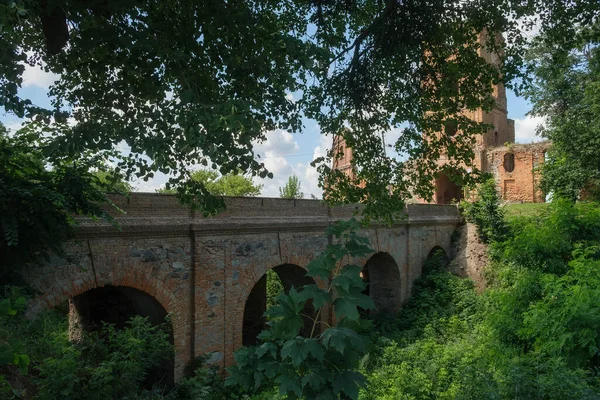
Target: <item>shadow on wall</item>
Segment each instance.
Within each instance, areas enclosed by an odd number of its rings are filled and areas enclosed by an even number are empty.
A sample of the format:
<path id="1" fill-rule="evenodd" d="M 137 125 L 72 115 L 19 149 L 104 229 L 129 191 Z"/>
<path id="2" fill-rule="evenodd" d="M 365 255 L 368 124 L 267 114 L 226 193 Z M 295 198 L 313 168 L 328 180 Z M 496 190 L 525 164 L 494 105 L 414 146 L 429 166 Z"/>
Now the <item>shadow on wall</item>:
<path id="1" fill-rule="evenodd" d="M 372 256 L 367 262 L 363 268 L 362 275 L 363 281 L 368 284 L 365 294 L 368 294 L 372 298 L 376 308 L 372 313 L 393 314 L 397 313 L 400 309 L 401 305 L 401 280 L 399 268 L 392 256 L 384 252 L 379 252 Z"/>
<path id="2" fill-rule="evenodd" d="M 137 316 L 147 317 L 152 326 L 164 323 L 167 313 L 163 306 L 153 297 L 142 291 L 133 288 L 121 286 L 106 286 L 92 289 L 71 299 L 69 303 L 69 335 L 72 340 L 77 340 L 82 330 L 91 331 L 99 330 L 103 323 L 114 324 L 117 329 L 123 329 L 130 318 Z M 155 382 L 165 382 L 168 387 L 172 387 L 174 383 L 174 359 L 164 360 L 161 366 L 155 368 L 149 373 L 144 386 L 150 389 Z M 173 332 L 171 328 L 170 333 L 172 345 L 173 343 Z"/>
<path id="3" fill-rule="evenodd" d="M 435 269 L 443 268 L 447 266 L 449 262 L 449 258 L 446 252 L 443 248 L 439 246 L 434 246 L 430 251 L 422 266 L 421 275 L 425 275 Z"/>
<path id="4" fill-rule="evenodd" d="M 252 289 L 245 304 L 243 324 L 242 343 L 245 346 L 255 345 L 258 341 L 257 337 L 266 327 L 266 321 L 264 314 L 267 308 L 267 274 L 265 273 L 259 280 Z M 306 285 L 316 284 L 311 277 L 306 276 L 306 270 L 297 265 L 289 264 L 283 264 L 272 269 L 277 275 L 282 283 L 284 292 L 288 293 L 293 286 L 297 291 Z M 300 333 L 303 336 L 308 337 L 312 328 L 312 320 L 306 317 L 304 327 Z M 316 313 L 311 303 L 307 303 L 303 314 L 314 318 Z"/>
<path id="5" fill-rule="evenodd" d="M 462 200 L 464 197 L 463 188 L 455 183 L 444 173 L 439 173 L 435 181 L 435 194 L 434 196 L 436 204 L 450 204 Z"/>

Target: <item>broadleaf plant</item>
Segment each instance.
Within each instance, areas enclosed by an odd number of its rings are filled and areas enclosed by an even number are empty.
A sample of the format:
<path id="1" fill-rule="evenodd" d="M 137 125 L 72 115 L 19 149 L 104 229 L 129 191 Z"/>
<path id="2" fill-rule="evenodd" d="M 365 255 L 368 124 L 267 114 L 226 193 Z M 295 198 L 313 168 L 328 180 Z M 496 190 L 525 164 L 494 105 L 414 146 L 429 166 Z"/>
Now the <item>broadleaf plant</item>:
<path id="1" fill-rule="evenodd" d="M 356 370 L 361 359 L 369 349 L 371 344 L 369 338 L 363 334 L 371 324 L 361 319 L 358 309 L 374 309 L 373 299 L 363 293 L 366 286 L 360 276 L 361 267 L 350 264 L 349 260 L 374 252 L 366 238 L 359 236 L 356 232 L 361 225 L 354 219 L 347 221 L 339 221 L 331 225 L 326 233 L 335 238 L 318 257 L 307 265 L 307 275 L 316 278 L 322 278 L 328 282 L 327 290 L 314 285 L 308 285 L 302 288 L 291 288 L 288 293 L 281 293 L 277 298 L 277 304 L 267 310 L 268 326 L 259 336 L 262 343 L 254 347 L 244 347 L 235 353 L 236 366 L 228 368 L 230 375 L 226 383 L 248 393 L 257 393 L 275 386 L 279 387 L 279 394 L 289 399 L 357 399 L 359 390 L 365 383 L 365 377 Z M 336 321 L 331 325 L 321 319 L 322 311 L 332 305 Z M 305 314 L 307 304 L 311 304 L 315 311 L 314 318 Z M 312 326 L 310 330 L 302 330 L 307 319 Z M 303 336 L 302 331 L 311 333 Z"/>

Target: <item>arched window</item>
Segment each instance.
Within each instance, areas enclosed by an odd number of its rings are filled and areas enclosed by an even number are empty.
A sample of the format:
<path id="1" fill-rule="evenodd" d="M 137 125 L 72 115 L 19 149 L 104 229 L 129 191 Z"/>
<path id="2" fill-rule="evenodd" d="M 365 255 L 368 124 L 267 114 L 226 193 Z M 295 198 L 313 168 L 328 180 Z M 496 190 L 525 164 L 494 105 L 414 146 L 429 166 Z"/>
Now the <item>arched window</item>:
<path id="1" fill-rule="evenodd" d="M 494 133 L 494 145 L 496 146 L 498 145 L 499 135 L 497 131 L 495 132 Z"/>
<path id="2" fill-rule="evenodd" d="M 515 168 L 515 159 L 514 154 L 510 153 L 508 153 L 504 155 L 504 168 L 506 172 L 513 172 Z"/>
<path id="3" fill-rule="evenodd" d="M 451 137 L 455 135 L 456 134 L 458 129 L 458 125 L 456 122 L 452 121 L 448 121 L 444 124 L 444 128 L 446 135 Z"/>

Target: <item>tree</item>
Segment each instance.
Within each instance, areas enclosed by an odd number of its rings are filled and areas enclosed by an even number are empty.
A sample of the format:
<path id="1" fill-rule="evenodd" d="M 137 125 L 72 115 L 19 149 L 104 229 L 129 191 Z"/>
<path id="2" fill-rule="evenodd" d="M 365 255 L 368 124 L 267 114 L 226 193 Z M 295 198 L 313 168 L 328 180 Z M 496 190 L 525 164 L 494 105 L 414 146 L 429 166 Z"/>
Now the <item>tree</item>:
<path id="1" fill-rule="evenodd" d="M 85 154 L 80 154 L 76 157 L 50 162 L 44 155 L 42 140 L 28 129 L 23 129 L 10 136 L 4 126 L 0 124 L 0 283 L 4 283 L 28 263 L 38 260 L 50 253 L 61 255 L 63 242 L 73 237 L 74 215 L 83 215 L 108 220 L 112 220 L 102 205 L 106 200 L 104 193 L 109 191 L 110 187 L 89 171 L 104 165 L 104 160 Z"/>
<path id="2" fill-rule="evenodd" d="M 232 173 L 219 176 L 218 172 L 211 170 L 200 170 L 192 173 L 191 176 L 192 181 L 202 184 L 211 195 L 218 196 L 259 196 L 263 185 L 254 185 L 250 178 L 239 173 Z M 158 192 L 163 193 L 176 193 L 176 189 L 159 189 Z"/>
<path id="3" fill-rule="evenodd" d="M 280 198 L 296 199 L 300 199 L 304 197 L 303 192 L 301 192 L 301 184 L 296 174 L 289 177 L 287 182 L 284 187 L 279 187 Z"/>
<path id="4" fill-rule="evenodd" d="M 92 173 L 101 183 L 102 188 L 107 191 L 113 193 L 127 194 L 133 191 L 133 187 L 129 182 L 125 181 L 121 175 L 118 175 L 113 171 L 109 169 L 107 170 L 98 170 Z"/>
<path id="5" fill-rule="evenodd" d="M 488 128 L 472 122 L 457 111 L 492 108 L 491 85 L 520 76 L 526 34 L 536 22 L 558 42 L 567 38 L 574 24 L 593 20 L 599 6 L 593 1 L 558 2 L 509 0 L 485 0 L 473 2 L 439 0 L 425 5 L 418 1 L 283 1 L 267 0 L 208 4 L 200 1 L 136 1 L 16 0 L 0 3 L 0 103 L 8 113 L 38 121 L 37 134 L 51 138 L 46 152 L 53 158 L 69 157 L 84 151 L 107 152 L 123 141 L 132 151 L 117 155 L 117 172 L 146 179 L 158 171 L 174 174 L 182 199 L 207 208 L 218 205 L 203 185 L 190 182 L 189 166 L 198 162 L 225 174 L 238 170 L 263 177 L 272 176 L 254 152 L 253 143 L 265 140 L 265 132 L 277 128 L 300 132 L 303 115 L 317 120 L 324 135 L 342 134 L 354 152 L 356 179 L 330 171 L 332 152 L 314 162 L 321 174 L 320 184 L 335 182 L 325 188 L 327 202 L 365 202 L 364 213 L 378 219 L 401 215 L 405 199 L 413 195 L 430 196 L 441 150 L 447 147 L 451 163 L 468 180 L 477 174 L 467 174 L 464 165 L 473 158 L 471 143 L 474 135 Z M 52 108 L 39 107 L 18 94 L 26 65 L 39 66 L 58 75 L 58 80 L 50 89 Z M 484 45 L 502 55 L 502 64 L 489 64 L 479 56 L 478 32 L 506 32 L 507 41 L 499 41 L 491 34 Z M 406 126 L 393 148 L 410 159 L 402 162 L 385 154 L 381 133 Z M 425 141 L 422 135 L 439 130 L 448 122 L 456 123 L 459 134 Z M 300 97 L 294 102 L 286 98 L 291 91 Z"/>
<path id="6" fill-rule="evenodd" d="M 528 90 L 528 95 L 534 106 L 531 114 L 545 117 L 545 126 L 539 127 L 539 133 L 552 141 L 552 146 L 548 154 L 548 160 L 543 164 L 541 185 L 545 192 L 552 192 L 577 200 L 584 190 L 588 196 L 600 199 L 600 158 L 598 152 L 600 145 L 600 51 L 600 25 L 597 21 L 593 25 L 582 27 L 572 38 L 571 47 L 556 47 L 548 37 L 541 37 L 529 56 L 534 64 L 535 84 Z"/>

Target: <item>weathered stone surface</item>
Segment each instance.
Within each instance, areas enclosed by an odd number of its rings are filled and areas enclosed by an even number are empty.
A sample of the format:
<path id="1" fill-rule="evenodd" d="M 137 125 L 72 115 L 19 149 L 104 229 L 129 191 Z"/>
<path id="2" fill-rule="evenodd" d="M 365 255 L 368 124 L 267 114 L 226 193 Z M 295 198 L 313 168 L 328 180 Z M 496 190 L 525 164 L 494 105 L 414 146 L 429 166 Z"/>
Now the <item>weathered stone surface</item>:
<path id="1" fill-rule="evenodd" d="M 233 352 L 242 345 L 245 307 L 251 291 L 270 268 L 285 278 L 293 279 L 293 274 L 286 276 L 286 268 L 303 268 L 322 251 L 331 239 L 324 235 L 325 228 L 334 220 L 350 217 L 352 208 L 328 209 L 321 201 L 253 198 L 227 198 L 227 212 L 213 218 L 202 218 L 178 204 L 171 195 L 133 193 L 129 198 L 116 196 L 112 199 L 127 213 L 115 216 L 120 226 L 120 230 L 108 224 L 81 219 L 76 240 L 67 244 L 67 260 L 53 259 L 51 263 L 30 268 L 27 281 L 42 294 L 34 302 L 32 312 L 43 307 L 53 307 L 73 297 L 98 287 L 121 286 L 140 290 L 155 298 L 171 317 L 175 349 L 175 379 L 181 378 L 185 365 L 197 356 L 210 353 L 210 362 L 224 367 L 233 364 Z M 374 277 L 373 290 L 378 286 L 388 294 L 382 304 L 395 312 L 409 296 L 413 282 L 421 274 L 421 265 L 434 247 L 440 247 L 449 254 L 451 235 L 462 220 L 456 206 L 412 205 L 407 208 L 408 218 L 391 227 L 374 225 L 363 232 L 380 256 L 371 259 L 368 269 Z M 333 322 L 332 310 L 324 310 L 321 317 L 327 323 Z M 369 258 L 352 261 L 360 265 L 367 265 Z M 316 283 L 325 288 L 328 283 L 321 280 Z"/>

